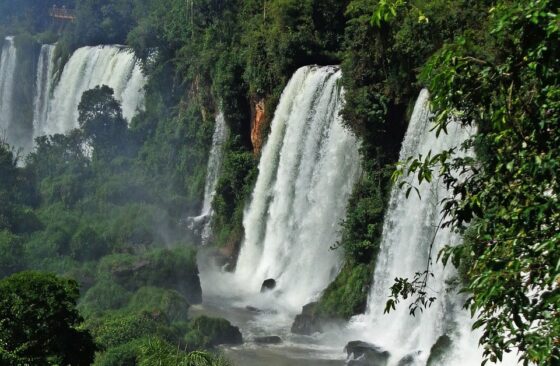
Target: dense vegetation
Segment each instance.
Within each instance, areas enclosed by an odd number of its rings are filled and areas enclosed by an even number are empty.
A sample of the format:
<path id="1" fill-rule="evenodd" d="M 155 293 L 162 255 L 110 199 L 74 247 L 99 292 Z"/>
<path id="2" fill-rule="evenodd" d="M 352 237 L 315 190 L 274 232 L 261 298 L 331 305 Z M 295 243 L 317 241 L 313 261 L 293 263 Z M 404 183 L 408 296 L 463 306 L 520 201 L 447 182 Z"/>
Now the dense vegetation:
<path id="1" fill-rule="evenodd" d="M 478 158 L 457 158 L 455 150 L 446 151 L 427 160 L 414 160 L 405 169 L 421 178 L 429 179 L 433 169 L 442 169 L 456 196 L 445 201 L 443 208 L 448 217 L 447 224 L 466 232 L 464 242 L 443 252 L 443 259 L 463 268 L 467 282 L 465 290 L 470 296 L 466 305 L 478 318 L 474 326 L 484 328 L 481 343 L 485 345 L 485 356 L 491 361 L 501 360 L 503 353 L 518 348 L 523 364 L 555 365 L 560 362 L 560 293 L 558 286 L 560 277 L 559 226 L 558 173 L 560 165 L 558 122 L 560 118 L 560 68 L 560 24 L 558 20 L 558 5 L 555 1 L 513 2 L 500 2 L 493 7 L 481 33 L 465 33 L 431 56 L 421 76 L 432 92 L 438 130 L 445 130 L 450 122 L 478 126 L 478 134 L 465 143 L 464 148 L 475 147 Z M 425 282 L 405 283 L 401 296 L 411 292 L 418 294 L 420 303 L 425 302 Z"/>
<path id="2" fill-rule="evenodd" d="M 215 199 L 212 243 L 232 255 L 232 264 L 243 236 L 242 214 L 256 176 L 258 153 L 252 137 L 256 104 L 263 103 L 266 117 L 256 134 L 264 137 L 284 84 L 298 67 L 313 63 L 342 65 L 346 102 L 343 114 L 346 125 L 362 140 L 363 172 L 348 205 L 340 242 L 332 249 L 344 251 L 344 265 L 336 280 L 325 290 L 314 311 L 320 317 L 348 318 L 365 310 L 395 163 L 412 105 L 421 86 L 431 89 L 438 128 L 444 133 L 449 116 L 463 124 L 476 124 L 479 134 L 465 145 L 475 147 L 478 159 L 454 159 L 454 151 L 401 165 L 396 175 L 410 173 L 429 179 L 433 169 L 443 169 L 458 198 L 444 202 L 450 225 L 464 233 L 465 243 L 442 253 L 442 258 L 461 268 L 471 311 L 481 315 L 476 325 L 485 328 L 481 341 L 490 362 L 501 358 L 502 353 L 517 347 L 523 360 L 542 365 L 559 364 L 560 318 L 558 237 L 559 105 L 558 3 L 551 0 L 448 1 L 362 0 L 127 0 L 0 1 L 0 34 L 17 34 L 18 52 L 36 53 L 38 41 L 57 42 L 58 68 L 78 46 L 118 42 L 132 47 L 148 77 L 145 109 L 127 125 L 110 89 L 103 87 L 86 92 L 80 105 L 80 128 L 67 134 L 38 138 L 34 152 L 24 158 L 0 143 L 0 277 L 26 269 L 48 271 L 75 278 L 83 295 L 78 301 L 75 286 L 69 291 L 98 347 L 95 364 L 110 365 L 192 364 L 206 358 L 208 363 L 226 362 L 194 350 L 213 346 L 227 325 L 218 320 L 186 318 L 186 309 L 201 298 L 193 241 L 185 232 L 182 219 L 199 211 L 214 115 L 222 110 L 231 131 Z M 418 305 L 430 302 L 424 278 L 398 281 L 392 305 L 403 295 L 419 294 Z M 53 23 L 44 16 L 54 3 L 77 9 L 75 23 Z M 22 108 L 17 117 L 23 125 L 31 123 L 28 109 Z M 453 173 L 458 166 L 473 174 L 458 181 Z M 21 78 L 28 86 L 19 100 L 30 100 L 32 80 Z M 18 67 L 23 76 L 33 64 Z"/>

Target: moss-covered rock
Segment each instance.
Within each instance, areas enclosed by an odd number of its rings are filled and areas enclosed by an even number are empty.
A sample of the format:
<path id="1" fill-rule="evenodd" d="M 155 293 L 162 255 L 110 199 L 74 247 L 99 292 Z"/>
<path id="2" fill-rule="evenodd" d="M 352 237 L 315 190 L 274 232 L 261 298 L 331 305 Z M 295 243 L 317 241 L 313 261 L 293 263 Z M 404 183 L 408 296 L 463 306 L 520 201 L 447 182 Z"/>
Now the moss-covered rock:
<path id="1" fill-rule="evenodd" d="M 291 330 L 292 333 L 304 335 L 310 335 L 314 333 L 322 331 L 322 319 L 319 314 L 317 310 L 319 305 L 316 301 L 303 306 L 301 314 L 297 315 L 292 325 Z"/>
<path id="2" fill-rule="evenodd" d="M 429 357 L 427 362 L 427 366 L 433 366 L 442 364 L 444 360 L 446 355 L 449 351 L 452 345 L 452 339 L 447 335 L 441 335 L 437 340 L 435 344 L 431 348 Z"/>
<path id="3" fill-rule="evenodd" d="M 242 344 L 243 340 L 242 335 L 238 327 L 233 326 L 230 322 L 225 319 L 219 318 L 213 318 L 205 316 L 201 316 L 191 321 L 189 325 L 190 331 L 185 335 L 184 339 L 190 349 L 194 349 L 214 347 L 223 344 Z"/>
<path id="4" fill-rule="evenodd" d="M 372 266 L 365 264 L 357 264 L 347 263 L 343 268 L 335 280 L 327 288 L 324 292 L 317 306 L 317 314 L 322 317 L 329 318 L 337 318 L 348 319 L 354 315 L 365 312 L 367 303 L 367 299 L 372 278 Z"/>

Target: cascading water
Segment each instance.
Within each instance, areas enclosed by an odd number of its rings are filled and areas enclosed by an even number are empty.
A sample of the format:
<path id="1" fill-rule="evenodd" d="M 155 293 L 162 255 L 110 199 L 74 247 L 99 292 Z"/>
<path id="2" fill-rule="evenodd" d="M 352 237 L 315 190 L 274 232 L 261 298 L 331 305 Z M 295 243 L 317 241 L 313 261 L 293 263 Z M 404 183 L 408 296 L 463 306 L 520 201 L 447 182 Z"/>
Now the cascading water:
<path id="1" fill-rule="evenodd" d="M 10 124 L 12 123 L 13 113 L 14 78 L 17 62 L 17 54 L 13 37 L 6 37 L 3 43 L 0 56 L 0 137 L 6 137 L 9 143 L 13 143 L 10 133 Z"/>
<path id="2" fill-rule="evenodd" d="M 276 283 L 274 304 L 282 306 L 291 313 L 299 312 L 302 306 L 318 295 L 336 275 L 340 261 L 338 252 L 329 249 L 339 237 L 339 225 L 344 215 L 347 202 L 360 171 L 360 158 L 357 139 L 343 127 L 340 112 L 343 102 L 342 90 L 339 84 L 341 73 L 337 67 L 302 67 L 294 74 L 283 93 L 271 125 L 271 132 L 259 163 L 259 173 L 250 204 L 243 220 L 245 236 L 234 276 L 238 282 L 249 292 L 258 293 L 264 279 L 274 278 Z"/>
<path id="3" fill-rule="evenodd" d="M 44 135 L 46 126 L 49 107 L 49 102 L 51 94 L 54 66 L 54 55 L 55 45 L 42 45 L 37 66 L 36 83 L 36 89 L 34 101 L 34 118 L 33 125 L 34 129 L 33 133 L 34 137 Z"/>
<path id="4" fill-rule="evenodd" d="M 114 89 L 114 97 L 122 103 L 123 114 L 129 121 L 143 105 L 143 94 L 142 89 L 146 82 L 137 60 L 129 49 L 118 46 L 98 46 L 96 47 L 84 47 L 76 50 L 65 66 L 59 81 L 54 91 L 48 110 L 47 121 L 42 131 L 47 134 L 63 133 L 73 128 L 77 127 L 78 107 L 83 92 L 96 86 L 107 85 Z"/>
<path id="5" fill-rule="evenodd" d="M 212 204 L 222 164 L 223 148 L 229 134 L 229 130 L 226 124 L 223 113 L 220 112 L 216 117 L 210 153 L 207 168 L 203 205 L 199 216 L 188 218 L 188 226 L 193 230 L 200 230 L 200 226 L 202 226 L 200 233 L 202 244 L 206 244 L 210 234 L 212 210 Z"/>
<path id="6" fill-rule="evenodd" d="M 389 365 L 396 365 L 407 355 L 411 365 L 426 365 L 432 347 L 440 337 L 445 335 L 451 339 L 452 345 L 443 359 L 433 365 L 474 365 L 480 362 L 480 353 L 476 349 L 476 339 L 470 330 L 471 323 L 466 313 L 461 310 L 462 300 L 457 294 L 456 273 L 452 268 L 445 268 L 439 263 L 434 263 L 431 269 L 435 277 L 428 282 L 428 291 L 438 298 L 434 305 L 423 312 L 417 311 L 414 317 L 410 315 L 407 302 L 399 304 L 396 310 L 384 315 L 385 303 L 389 297 L 390 287 L 396 277 L 411 277 L 426 268 L 429 254 L 434 257 L 446 244 L 453 245 L 462 239 L 448 229 L 438 229 L 442 216 L 440 202 L 450 194 L 443 185 L 436 173 L 431 182 L 423 182 L 419 187 L 419 198 L 413 190 L 407 199 L 405 190 L 396 185 L 392 192 L 383 230 L 383 237 L 378 257 L 366 314 L 354 319 L 354 325 L 363 327 L 366 340 L 390 352 Z M 438 136 L 431 129 L 429 102 L 429 93 L 424 89 L 418 98 L 400 154 L 401 161 L 410 156 L 425 156 L 431 150 L 433 154 L 452 147 L 459 147 L 469 135 L 469 131 L 452 122 L 447 134 Z M 433 247 L 430 254 L 432 239 Z"/>

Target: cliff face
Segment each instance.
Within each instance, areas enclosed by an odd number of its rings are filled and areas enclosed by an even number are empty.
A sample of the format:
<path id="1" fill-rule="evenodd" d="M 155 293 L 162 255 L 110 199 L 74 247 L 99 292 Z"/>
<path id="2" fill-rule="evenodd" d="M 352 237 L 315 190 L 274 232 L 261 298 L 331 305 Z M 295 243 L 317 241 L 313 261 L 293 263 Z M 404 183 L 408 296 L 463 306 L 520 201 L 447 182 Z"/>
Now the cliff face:
<path id="1" fill-rule="evenodd" d="M 253 104 L 251 126 L 251 140 L 253 147 L 253 151 L 256 156 L 260 154 L 264 140 L 264 134 L 266 130 L 266 120 L 265 99 L 258 99 L 251 104 Z"/>

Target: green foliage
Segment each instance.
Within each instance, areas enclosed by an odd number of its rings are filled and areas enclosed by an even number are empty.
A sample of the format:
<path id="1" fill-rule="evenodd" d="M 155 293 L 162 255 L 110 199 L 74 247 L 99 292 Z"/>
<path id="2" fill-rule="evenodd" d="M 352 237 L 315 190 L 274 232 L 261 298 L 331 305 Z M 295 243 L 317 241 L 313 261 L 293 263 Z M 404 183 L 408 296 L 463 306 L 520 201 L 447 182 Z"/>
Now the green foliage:
<path id="1" fill-rule="evenodd" d="M 0 230 L 8 230 L 15 233 L 28 233 L 41 228 L 33 212 L 29 210 L 28 205 L 33 203 L 33 197 L 35 193 L 31 186 L 29 177 L 26 172 L 17 168 L 18 158 L 13 152 L 7 144 L 0 139 Z"/>
<path id="2" fill-rule="evenodd" d="M 102 350 L 104 350 L 125 344 L 139 338 L 151 336 L 156 336 L 171 340 L 177 336 L 174 332 L 164 314 L 158 312 L 152 313 L 148 312 L 134 313 L 126 313 L 122 314 L 118 312 L 111 313 L 102 318 L 87 321 L 87 326 L 91 331 Z"/>
<path id="3" fill-rule="evenodd" d="M 221 356 L 215 356 L 207 352 L 195 351 L 188 353 L 182 351 L 170 344 L 160 339 L 152 339 L 147 340 L 141 347 L 141 353 L 139 359 L 139 366 L 149 366 L 153 365 L 170 366 L 230 366 L 231 364 Z"/>
<path id="4" fill-rule="evenodd" d="M 523 364 L 551 365 L 559 362 L 560 298 L 558 287 L 560 253 L 558 228 L 559 212 L 557 171 L 560 156 L 558 126 L 560 101 L 558 60 L 560 31 L 557 4 L 553 1 L 500 1 L 486 11 L 488 18 L 483 33 L 466 32 L 434 55 L 424 68 L 423 77 L 432 92 L 437 133 L 446 132 L 447 126 L 453 120 L 465 125 L 476 125 L 480 131 L 464 147 L 475 147 L 478 159 L 457 158 L 455 149 L 421 160 L 411 160 L 404 168 L 421 177 L 429 178 L 433 169 L 439 169 L 455 195 L 443 201 L 443 210 L 449 216 L 445 225 L 461 230 L 470 225 L 468 239 L 462 245 L 447 248 L 441 255 L 444 263 L 449 261 L 463 268 L 467 281 L 464 291 L 470 295 L 466 305 L 477 319 L 473 327 L 484 329 L 480 341 L 484 346 L 485 363 L 500 361 L 504 353 L 516 349 Z"/>
<path id="5" fill-rule="evenodd" d="M 133 292 L 143 286 L 155 286 L 177 290 L 181 294 L 191 303 L 201 303 L 201 292 L 196 261 L 196 251 L 191 248 L 176 248 L 171 250 L 161 249 L 151 251 L 142 255 L 116 254 L 102 258 L 98 267 L 98 274 L 99 278 L 112 281 Z"/>
<path id="6" fill-rule="evenodd" d="M 11 365 L 29 364 L 38 365 L 60 364 L 89 365 L 93 360 L 95 348 L 91 335 L 80 327 L 83 320 L 76 309 L 76 303 L 79 293 L 76 281 L 62 279 L 50 274 L 45 274 L 37 272 L 21 272 L 0 281 L 0 358 L 2 364 Z"/>
<path id="7" fill-rule="evenodd" d="M 80 43 L 93 45 L 100 44 L 107 44 L 124 43 L 125 36 L 135 23 L 132 10 L 135 2 L 119 0 L 114 1 L 100 0 L 79 0 L 76 7 L 77 17 L 75 28 L 75 37 Z"/>
<path id="8" fill-rule="evenodd" d="M 147 340 L 140 338 L 118 346 L 112 347 L 102 353 L 96 355 L 94 366 L 136 366 L 138 357 L 141 352 L 141 347 Z"/>
<path id="9" fill-rule="evenodd" d="M 69 246 L 70 256 L 77 260 L 83 261 L 99 259 L 100 258 L 107 253 L 108 245 L 104 239 L 90 226 L 87 226 L 79 228 L 70 240 Z"/>
<path id="10" fill-rule="evenodd" d="M 100 314 L 108 310 L 114 310 L 125 307 L 128 303 L 131 297 L 131 293 L 121 286 L 111 281 L 105 280 L 100 280 L 84 294 L 79 305 L 79 310 L 88 318 L 93 315 Z"/>
<path id="11" fill-rule="evenodd" d="M 142 287 L 137 290 L 131 298 L 127 308 L 130 311 L 136 312 L 143 311 L 153 311 L 157 309 L 164 312 L 164 313 L 171 322 L 184 322 L 188 320 L 188 309 L 190 305 L 184 297 L 179 293 L 177 291 L 154 287 Z"/>
<path id="12" fill-rule="evenodd" d="M 94 150 L 94 159 L 100 159 L 107 160 L 115 156 L 123 146 L 126 146 L 127 133 L 127 123 L 122 114 L 120 103 L 113 97 L 114 91 L 107 86 L 104 85 L 84 92 L 78 107 L 79 115 L 78 122 L 83 132 L 84 136 L 86 142 L 91 144 Z"/>
<path id="13" fill-rule="evenodd" d="M 6 230 L 2 230 L 0 233 L 0 253 L 3 253 L 0 257 L 0 278 L 2 278 L 23 269 L 23 247 L 21 238 L 13 234 Z"/>
<path id="14" fill-rule="evenodd" d="M 354 315 L 359 314 L 364 312 L 366 308 L 370 285 L 373 274 L 373 269 L 371 265 L 362 263 L 354 263 L 347 261 L 335 280 L 326 288 L 322 295 L 318 305 L 318 315 L 327 318 L 336 318 L 349 319 Z"/>
<path id="15" fill-rule="evenodd" d="M 252 152 L 235 151 L 229 146 L 227 146 L 225 159 L 223 163 L 222 172 L 216 188 L 216 194 L 213 203 L 215 214 L 213 225 L 215 229 L 216 244 L 220 246 L 240 242 L 243 236 L 242 227 L 243 211 L 246 201 L 249 197 L 252 190 L 253 183 L 256 179 L 256 163 Z"/>

